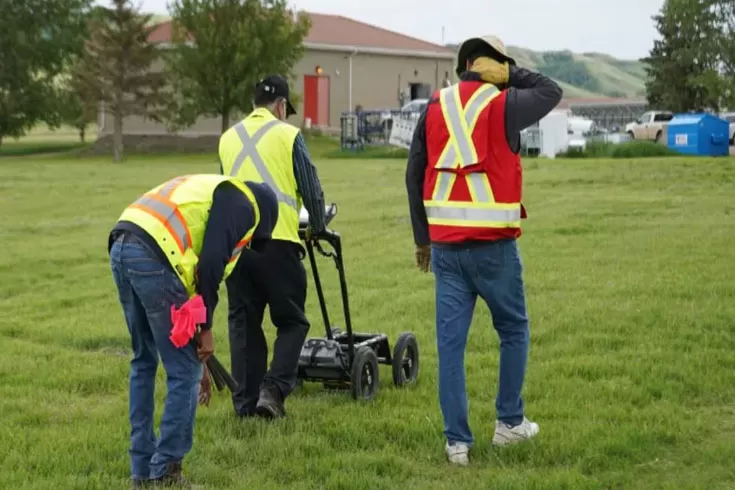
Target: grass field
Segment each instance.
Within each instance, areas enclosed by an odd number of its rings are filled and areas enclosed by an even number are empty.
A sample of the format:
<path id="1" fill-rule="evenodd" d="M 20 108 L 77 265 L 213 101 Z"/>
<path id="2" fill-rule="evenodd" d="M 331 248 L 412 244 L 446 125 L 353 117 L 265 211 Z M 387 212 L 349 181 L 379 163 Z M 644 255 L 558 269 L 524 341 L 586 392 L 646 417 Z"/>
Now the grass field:
<path id="1" fill-rule="evenodd" d="M 347 269 L 357 330 L 389 333 L 392 339 L 405 330 L 416 332 L 422 353 L 419 385 L 407 392 L 393 389 L 388 366 L 382 368 L 380 394 L 368 404 L 354 402 L 347 393 L 329 394 L 310 384 L 287 402 L 290 418 L 274 423 L 235 420 L 226 391 L 215 395 L 212 405 L 198 412 L 194 449 L 185 463 L 186 474 L 209 489 L 735 489 L 735 246 L 735 160 L 680 159 L 602 161 L 526 161 L 525 192 L 529 216 L 521 244 L 531 321 L 532 341 L 525 397 L 529 416 L 540 424 L 541 434 L 533 442 L 500 450 L 491 448 L 499 345 L 484 305 L 477 309 L 466 358 L 472 427 L 478 439 L 468 469 L 451 468 L 444 460 L 441 419 L 436 396 L 437 366 L 433 332 L 433 280 L 414 269 L 412 241 L 403 184 L 404 163 L 399 160 L 321 160 L 318 166 L 328 198 L 341 206 L 333 227 L 345 236 Z M 0 196 L 3 212 L 0 265 L 0 333 L 4 349 L 0 361 L 0 487 L 11 489 L 116 489 L 128 486 L 127 384 L 129 341 L 106 257 L 107 232 L 125 206 L 148 188 L 178 174 L 217 171 L 215 156 L 132 158 L 121 166 L 105 160 L 66 160 L 51 156 L 0 159 Z M 215 315 L 216 348 L 228 365 L 225 296 Z M 322 272 L 336 320 L 341 322 L 335 269 L 324 258 Z M 314 336 L 324 332 L 312 288 L 308 305 Z M 164 373 L 159 371 L 158 413 L 162 406 Z"/>

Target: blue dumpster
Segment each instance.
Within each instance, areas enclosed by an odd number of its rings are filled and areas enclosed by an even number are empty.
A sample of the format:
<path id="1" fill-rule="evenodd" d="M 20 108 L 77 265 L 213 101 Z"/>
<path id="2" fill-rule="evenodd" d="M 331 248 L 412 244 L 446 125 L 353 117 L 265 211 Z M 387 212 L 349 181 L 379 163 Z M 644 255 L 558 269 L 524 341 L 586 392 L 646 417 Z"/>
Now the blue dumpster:
<path id="1" fill-rule="evenodd" d="M 724 119 L 705 113 L 695 114 L 678 114 L 667 124 L 667 146 L 672 149 L 684 154 L 707 156 L 729 156 L 729 123 Z"/>

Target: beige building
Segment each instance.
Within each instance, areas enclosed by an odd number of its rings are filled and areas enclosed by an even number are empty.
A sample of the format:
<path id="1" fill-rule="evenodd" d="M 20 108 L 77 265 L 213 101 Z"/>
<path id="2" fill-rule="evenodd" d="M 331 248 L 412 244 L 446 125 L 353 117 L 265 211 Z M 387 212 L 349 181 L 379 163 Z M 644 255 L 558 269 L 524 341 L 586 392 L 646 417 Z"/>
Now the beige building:
<path id="1" fill-rule="evenodd" d="M 353 110 L 359 105 L 364 109 L 396 109 L 416 98 L 427 98 L 433 91 L 454 79 L 454 52 L 448 48 L 340 16 L 319 14 L 310 14 L 312 27 L 305 41 L 305 54 L 293 69 L 297 79 L 291 90 L 301 94 L 302 102 L 296 107 L 298 114 L 288 119 L 292 124 L 303 127 L 307 118 L 313 127 L 339 129 L 342 112 Z M 169 135 L 165 125 L 129 116 L 124 123 L 124 134 L 129 135 Z M 212 136 L 220 134 L 221 124 L 219 118 L 200 118 L 195 124 L 178 134 L 189 136 Z M 149 39 L 163 46 L 171 41 L 171 23 L 167 21 L 157 25 Z M 102 111 L 100 118 L 100 137 L 112 133 L 112 119 Z"/>

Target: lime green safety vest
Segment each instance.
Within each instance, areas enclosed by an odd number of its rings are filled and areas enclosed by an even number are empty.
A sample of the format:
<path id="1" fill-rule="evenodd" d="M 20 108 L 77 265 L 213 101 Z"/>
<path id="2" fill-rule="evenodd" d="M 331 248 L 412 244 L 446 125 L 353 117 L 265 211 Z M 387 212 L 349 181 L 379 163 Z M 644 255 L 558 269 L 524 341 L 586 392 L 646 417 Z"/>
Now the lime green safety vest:
<path id="1" fill-rule="evenodd" d="M 272 234 L 272 239 L 301 243 L 298 235 L 299 221 L 299 214 L 302 204 L 301 196 L 298 192 L 293 167 L 293 145 L 299 129 L 274 117 L 267 109 L 258 108 L 243 120 L 226 131 L 221 137 L 219 143 L 219 155 L 222 166 L 223 174 L 245 181 L 264 182 L 275 192 L 279 203 L 279 212 L 278 219 Z"/>
<path id="2" fill-rule="evenodd" d="M 190 297 L 196 295 L 196 283 L 195 270 L 200 253 L 215 189 L 224 182 L 230 182 L 243 192 L 254 206 L 254 224 L 236 245 L 232 252 L 224 273 L 224 278 L 228 277 L 234 268 L 242 250 L 247 247 L 260 219 L 259 209 L 254 194 L 244 183 L 233 178 L 212 174 L 200 174 L 176 177 L 152 189 L 144 194 L 124 210 L 119 220 L 131 222 L 142 228 L 156 241 L 185 287 Z"/>

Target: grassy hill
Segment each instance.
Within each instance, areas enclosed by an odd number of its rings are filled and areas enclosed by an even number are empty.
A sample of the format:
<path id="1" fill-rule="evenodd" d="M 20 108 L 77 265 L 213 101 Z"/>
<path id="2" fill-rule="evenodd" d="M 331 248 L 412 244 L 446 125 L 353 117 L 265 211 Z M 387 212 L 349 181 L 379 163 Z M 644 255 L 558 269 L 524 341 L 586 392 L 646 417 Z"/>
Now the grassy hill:
<path id="1" fill-rule="evenodd" d="M 621 60 L 605 54 L 597 53 L 574 53 L 566 51 L 541 52 L 509 45 L 508 51 L 520 66 L 536 70 L 555 79 L 564 89 L 565 97 L 612 97 L 643 98 L 645 94 L 644 84 L 646 75 L 643 64 L 635 60 Z M 457 50 L 458 45 L 449 45 Z"/>

